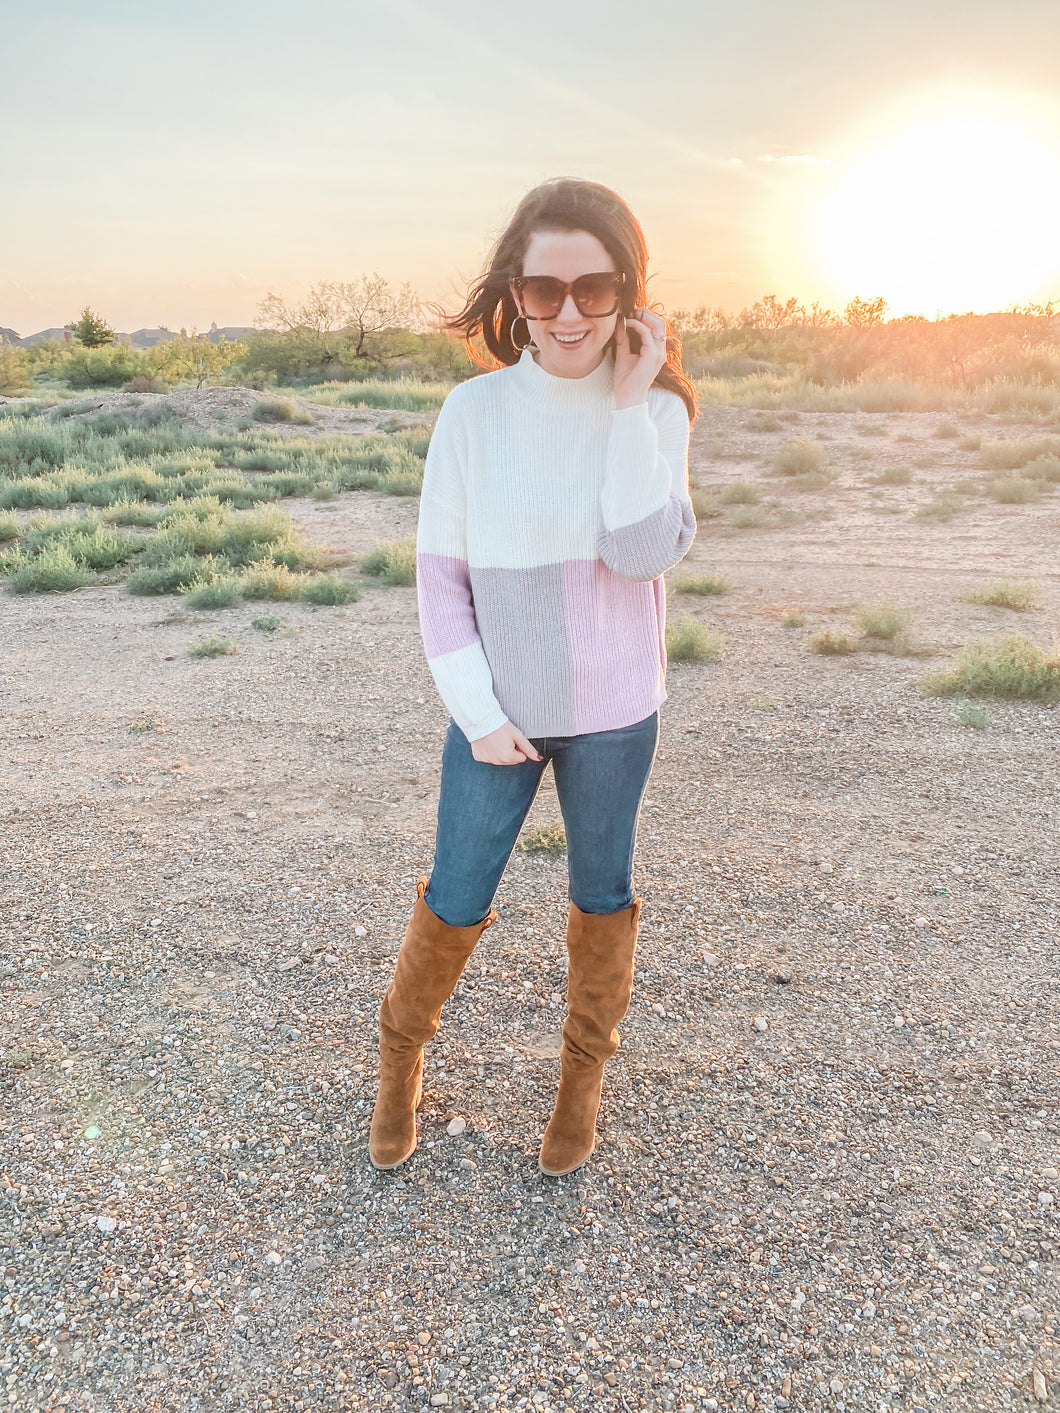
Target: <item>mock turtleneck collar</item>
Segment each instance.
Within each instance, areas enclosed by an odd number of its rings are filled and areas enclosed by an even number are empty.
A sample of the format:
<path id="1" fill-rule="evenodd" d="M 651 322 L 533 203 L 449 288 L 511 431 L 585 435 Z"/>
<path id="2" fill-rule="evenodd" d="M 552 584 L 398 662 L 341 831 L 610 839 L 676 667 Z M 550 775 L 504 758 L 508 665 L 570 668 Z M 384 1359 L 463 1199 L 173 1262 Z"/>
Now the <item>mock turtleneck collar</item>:
<path id="1" fill-rule="evenodd" d="M 541 368 L 528 348 L 522 352 L 518 363 L 512 366 L 513 379 L 521 394 L 544 411 L 567 412 L 594 407 L 613 394 L 613 357 L 608 349 L 600 363 L 592 372 L 581 378 L 570 378 L 553 375 Z"/>

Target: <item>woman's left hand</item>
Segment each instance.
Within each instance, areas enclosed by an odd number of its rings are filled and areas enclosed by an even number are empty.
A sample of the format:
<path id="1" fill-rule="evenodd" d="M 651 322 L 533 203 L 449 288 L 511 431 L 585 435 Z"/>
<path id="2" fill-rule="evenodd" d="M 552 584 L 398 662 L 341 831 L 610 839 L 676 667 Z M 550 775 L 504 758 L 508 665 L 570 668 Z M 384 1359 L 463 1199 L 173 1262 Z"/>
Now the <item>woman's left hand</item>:
<path id="1" fill-rule="evenodd" d="M 666 328 L 664 319 L 648 310 L 639 307 L 629 319 L 619 316 L 615 331 L 614 378 L 615 405 L 618 410 L 646 402 L 647 392 L 666 361 Z M 628 329 L 633 329 L 640 337 L 640 350 L 635 355 L 631 350 Z"/>

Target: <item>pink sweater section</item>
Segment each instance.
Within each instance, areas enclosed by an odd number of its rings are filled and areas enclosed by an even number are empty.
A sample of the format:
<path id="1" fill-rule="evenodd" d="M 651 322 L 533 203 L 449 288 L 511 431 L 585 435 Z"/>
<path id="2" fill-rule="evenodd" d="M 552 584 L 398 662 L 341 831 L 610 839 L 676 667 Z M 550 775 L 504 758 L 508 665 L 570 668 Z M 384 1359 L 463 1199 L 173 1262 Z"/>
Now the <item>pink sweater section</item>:
<path id="1" fill-rule="evenodd" d="M 683 405 L 673 394 L 653 388 L 646 406 L 615 410 L 609 359 L 585 380 L 554 379 L 525 354 L 518 365 L 465 383 L 446 400 L 428 453 L 418 531 L 418 592 L 424 648 L 443 702 L 471 741 L 511 719 L 532 739 L 613 729 L 644 719 L 665 700 L 665 587 L 661 574 L 685 554 L 696 530 L 687 490 L 688 421 Z"/>

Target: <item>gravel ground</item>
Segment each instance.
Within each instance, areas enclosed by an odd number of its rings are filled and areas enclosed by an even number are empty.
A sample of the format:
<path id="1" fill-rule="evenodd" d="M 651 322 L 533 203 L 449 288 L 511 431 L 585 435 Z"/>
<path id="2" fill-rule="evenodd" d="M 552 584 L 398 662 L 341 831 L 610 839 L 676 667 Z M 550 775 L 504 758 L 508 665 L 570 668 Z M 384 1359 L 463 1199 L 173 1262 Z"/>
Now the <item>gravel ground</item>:
<path id="1" fill-rule="evenodd" d="M 419 647 L 414 591 L 372 588 L 347 609 L 278 605 L 286 635 L 254 631 L 260 605 L 203 615 L 106 587 L 38 599 L 0 597 L 0 927 L 0 1406 L 30 1410 L 387 1409 L 605 1410 L 1026 1408 L 1057 1405 L 1060 1000 L 1057 711 L 992 704 L 986 731 L 958 726 L 950 703 L 920 695 L 916 679 L 963 640 L 1012 621 L 1046 643 L 1060 619 L 1057 503 L 973 509 L 944 524 L 908 512 L 977 460 L 931 438 L 937 418 L 828 415 L 795 430 L 827 437 L 840 486 L 797 501 L 810 518 L 767 533 L 707 522 L 680 573 L 724 570 L 735 585 L 721 600 L 672 599 L 727 634 L 719 665 L 672 664 L 661 748 L 642 825 L 638 882 L 645 904 L 634 1001 L 608 1073 L 597 1156 L 567 1180 L 541 1179 L 535 1157 L 557 1083 L 566 887 L 564 861 L 516 854 L 497 899 L 501 921 L 485 935 L 430 1047 L 419 1151 L 403 1169 L 380 1175 L 366 1161 L 377 1008 L 431 843 L 444 718 Z M 890 597 L 913 605 L 926 658 L 808 656 L 805 635 L 857 603 Z M 362 493 L 291 506 L 316 540 L 356 551 L 415 526 L 415 503 Z M 752 413 L 710 408 L 696 429 L 700 482 L 747 479 L 791 427 L 756 433 Z M 957 590 L 997 574 L 1042 580 L 1044 608 L 1020 617 L 962 603 Z M 914 455 L 929 463 L 880 516 L 862 477 Z M 188 658 L 187 644 L 226 632 L 240 651 L 215 661 Z M 533 821 L 559 818 L 548 782 Z M 779 626 L 792 608 L 807 614 L 805 630 Z"/>

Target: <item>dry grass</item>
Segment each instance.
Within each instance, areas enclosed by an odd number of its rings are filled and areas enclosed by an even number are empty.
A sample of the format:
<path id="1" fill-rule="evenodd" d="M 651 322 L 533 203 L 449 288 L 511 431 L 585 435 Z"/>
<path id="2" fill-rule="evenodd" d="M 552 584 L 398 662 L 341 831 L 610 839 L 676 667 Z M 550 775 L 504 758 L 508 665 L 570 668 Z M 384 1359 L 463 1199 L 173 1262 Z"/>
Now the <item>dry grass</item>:
<path id="1" fill-rule="evenodd" d="M 961 595 L 964 601 L 980 605 L 999 607 L 1021 612 L 1032 610 L 1040 606 L 1041 596 L 1041 584 L 1037 581 L 1027 581 L 1021 582 L 1000 580 L 981 585 Z"/>

